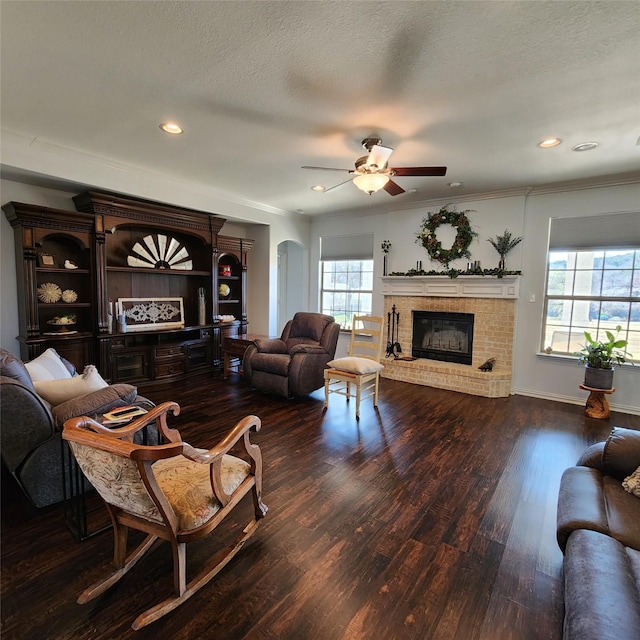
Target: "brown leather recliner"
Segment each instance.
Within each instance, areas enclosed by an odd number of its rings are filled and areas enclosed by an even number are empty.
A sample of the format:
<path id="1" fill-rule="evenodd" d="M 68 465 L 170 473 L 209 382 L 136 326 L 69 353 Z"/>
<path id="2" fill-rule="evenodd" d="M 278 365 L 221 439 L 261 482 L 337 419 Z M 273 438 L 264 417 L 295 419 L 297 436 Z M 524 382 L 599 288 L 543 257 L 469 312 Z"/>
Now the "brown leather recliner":
<path id="1" fill-rule="evenodd" d="M 564 596 L 565 614 L 563 634 L 564 640 L 638 640 L 640 630 L 640 498 L 623 487 L 623 480 L 631 475 L 640 465 L 640 432 L 615 426 L 606 442 L 600 442 L 589 447 L 574 466 L 565 471 L 560 484 L 557 520 L 557 540 L 564 554 Z"/>
<path id="2" fill-rule="evenodd" d="M 566 470 L 563 475 L 558 499 L 557 536 L 560 548 L 564 551 L 569 535 L 577 529 L 587 529 L 600 532 L 616 539 L 626 546 L 640 551 L 640 499 L 624 490 L 621 482 L 640 466 L 640 432 L 620 427 L 614 427 L 606 442 L 599 442 L 588 448 L 578 460 L 577 465 Z"/>
<path id="3" fill-rule="evenodd" d="M 245 379 L 252 388 L 286 397 L 303 396 L 323 386 L 324 382 L 323 374 L 326 364 L 335 356 L 340 327 L 332 316 L 317 313 L 299 312 L 286 325 L 280 338 L 257 339 L 246 349 L 243 360 L 243 374 Z"/>

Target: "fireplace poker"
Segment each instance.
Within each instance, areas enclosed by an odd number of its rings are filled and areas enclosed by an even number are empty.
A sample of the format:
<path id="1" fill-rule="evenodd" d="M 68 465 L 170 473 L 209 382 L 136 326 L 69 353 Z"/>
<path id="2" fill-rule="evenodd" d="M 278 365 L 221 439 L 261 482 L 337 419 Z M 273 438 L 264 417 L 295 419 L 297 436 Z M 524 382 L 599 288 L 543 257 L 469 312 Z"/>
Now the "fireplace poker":
<path id="1" fill-rule="evenodd" d="M 396 333 L 395 337 L 394 348 L 397 353 L 398 354 L 402 353 L 402 351 L 401 346 L 398 339 L 399 337 L 399 320 L 400 316 L 399 311 L 396 315 L 396 320 L 395 324 L 396 328 Z M 395 312 L 395 304 L 393 308 L 394 310 L 394 314 Z"/>

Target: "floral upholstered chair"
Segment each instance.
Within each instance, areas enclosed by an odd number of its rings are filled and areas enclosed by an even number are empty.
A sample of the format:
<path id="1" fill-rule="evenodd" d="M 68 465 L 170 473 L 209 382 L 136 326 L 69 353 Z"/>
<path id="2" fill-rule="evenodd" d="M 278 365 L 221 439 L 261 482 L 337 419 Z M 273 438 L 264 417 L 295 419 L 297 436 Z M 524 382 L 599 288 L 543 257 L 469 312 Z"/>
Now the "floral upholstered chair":
<path id="1" fill-rule="evenodd" d="M 64 424 L 63 438 L 67 440 L 80 467 L 106 504 L 114 527 L 114 573 L 82 592 L 78 600 L 81 605 L 100 595 L 127 573 L 158 538 L 170 541 L 174 565 L 174 595 L 138 616 L 131 626 L 136 629 L 146 626 L 176 608 L 214 577 L 244 545 L 268 510 L 261 499 L 262 479 L 262 461 L 260 448 L 250 442 L 249 433 L 260 429 L 260 420 L 255 416 L 246 416 L 212 450 L 197 449 L 183 441 L 178 430 L 167 427 L 167 413 L 179 414 L 179 406 L 173 402 L 167 402 L 153 409 L 137 420 L 124 427 L 110 429 L 87 417 L 71 419 Z M 254 516 L 232 544 L 214 557 L 211 563 L 187 584 L 186 577 L 186 543 L 208 536 L 249 491 L 253 497 Z M 166 443 L 155 447 L 133 443 L 133 435 L 154 419 Z M 148 534 L 141 544 L 127 556 L 127 532 L 130 527 Z M 228 453 L 235 447 L 241 449 L 240 458 Z"/>

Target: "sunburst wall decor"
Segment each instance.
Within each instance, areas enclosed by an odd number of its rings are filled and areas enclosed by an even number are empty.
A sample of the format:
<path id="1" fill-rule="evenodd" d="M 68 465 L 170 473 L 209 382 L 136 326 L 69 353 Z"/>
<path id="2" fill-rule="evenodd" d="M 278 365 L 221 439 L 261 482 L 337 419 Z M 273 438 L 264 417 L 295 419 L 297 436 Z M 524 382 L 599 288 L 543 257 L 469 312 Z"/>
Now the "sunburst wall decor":
<path id="1" fill-rule="evenodd" d="M 193 263 L 185 246 L 175 238 L 160 234 L 152 234 L 144 237 L 141 242 L 136 242 L 133 246 L 130 254 L 127 258 L 128 266 L 156 269 L 193 270 Z"/>

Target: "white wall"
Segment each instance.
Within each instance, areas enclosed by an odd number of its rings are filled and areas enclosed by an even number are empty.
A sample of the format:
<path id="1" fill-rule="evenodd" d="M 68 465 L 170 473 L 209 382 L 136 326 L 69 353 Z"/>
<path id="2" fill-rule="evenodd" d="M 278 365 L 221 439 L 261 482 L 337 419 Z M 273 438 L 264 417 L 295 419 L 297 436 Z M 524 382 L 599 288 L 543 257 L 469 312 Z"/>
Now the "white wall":
<path id="1" fill-rule="evenodd" d="M 540 343 L 549 221 L 551 217 L 581 216 L 640 210 L 640 183 L 550 193 L 534 192 L 518 196 L 500 197 L 455 202 L 457 210 L 473 209 L 469 216 L 472 227 L 479 234 L 470 247 L 473 260 L 480 260 L 483 268 L 496 268 L 499 256 L 487 239 L 503 233 L 506 228 L 515 236 L 524 236 L 524 240 L 506 257 L 507 269 L 523 271 L 518 305 L 514 352 L 514 375 L 512 392 L 580 404 L 585 404 L 587 393 L 578 389 L 583 377 L 583 371 L 574 360 L 538 354 Z M 389 270 L 403 272 L 415 267 L 420 259 L 424 270 L 443 270 L 442 265 L 430 261 L 424 248 L 414 241 L 423 218 L 429 212 L 436 212 L 445 203 L 435 202 L 430 206 L 408 211 L 394 211 L 383 215 L 344 218 L 337 216 L 314 219 L 311 231 L 310 276 L 310 291 L 317 304 L 319 293 L 318 263 L 320 238 L 324 236 L 349 235 L 366 231 L 374 233 L 376 273 L 382 274 L 382 252 L 379 245 L 386 239 L 392 242 Z M 612 407 L 631 413 L 640 413 L 640 367 L 622 366 L 615 374 L 616 393 L 608 398 Z M 374 287 L 374 313 L 382 314 L 383 304 L 380 281 L 377 277 Z M 460 259 L 450 265 L 459 268 L 466 267 L 466 259 Z M 444 247 L 448 238 L 438 235 Z"/>
<path id="2" fill-rule="evenodd" d="M 305 218 L 286 220 L 275 217 L 270 225 L 247 225 L 247 236 L 256 240 L 256 244 L 248 256 L 248 304 L 249 332 L 279 337 L 282 327 L 278 327 L 278 245 L 289 240 L 300 246 L 303 253 L 302 283 L 308 282 L 308 253 L 310 226 L 309 220 Z M 310 310 L 307 292 L 303 289 L 298 296 L 302 306 L 298 310 Z"/>
<path id="3" fill-rule="evenodd" d="M 603 187 L 569 192 L 530 194 L 526 201 L 522 267 L 523 273 L 517 319 L 516 341 L 514 355 L 515 365 L 514 392 L 522 394 L 573 402 L 585 403 L 587 393 L 578 389 L 583 377 L 583 370 L 572 360 L 565 360 L 551 356 L 538 355 L 542 320 L 548 228 L 550 218 L 601 215 L 620 212 L 637 211 L 640 226 L 640 183 L 617 186 Z M 609 397 L 610 406 L 632 413 L 640 413 L 640 366 L 624 365 L 616 370 L 614 384 L 617 392 Z M 528 301 L 533 294 L 535 298 L 534 304 Z"/>
<path id="4" fill-rule="evenodd" d="M 277 302 L 278 316 L 277 334 L 281 333 L 287 321 L 292 318 L 298 310 L 308 310 L 308 276 L 305 280 L 305 273 L 309 274 L 305 266 L 308 262 L 308 253 L 304 247 L 293 241 L 288 240 L 278 244 L 278 298 Z"/>

